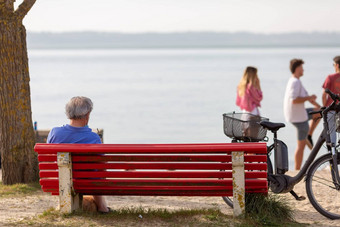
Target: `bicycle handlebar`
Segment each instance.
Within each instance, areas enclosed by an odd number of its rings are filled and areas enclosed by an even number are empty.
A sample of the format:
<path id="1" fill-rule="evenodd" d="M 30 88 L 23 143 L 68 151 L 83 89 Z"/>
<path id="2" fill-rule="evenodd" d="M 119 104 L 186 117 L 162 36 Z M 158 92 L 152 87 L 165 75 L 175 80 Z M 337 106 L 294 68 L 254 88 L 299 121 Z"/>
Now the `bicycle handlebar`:
<path id="1" fill-rule="evenodd" d="M 340 98 L 339 95 L 335 94 L 328 89 L 325 89 L 325 92 L 335 101 L 339 100 L 340 102 Z"/>
<path id="2" fill-rule="evenodd" d="M 312 111 L 308 113 L 309 115 L 320 114 L 322 113 L 323 109 L 321 109 L 317 111 Z"/>

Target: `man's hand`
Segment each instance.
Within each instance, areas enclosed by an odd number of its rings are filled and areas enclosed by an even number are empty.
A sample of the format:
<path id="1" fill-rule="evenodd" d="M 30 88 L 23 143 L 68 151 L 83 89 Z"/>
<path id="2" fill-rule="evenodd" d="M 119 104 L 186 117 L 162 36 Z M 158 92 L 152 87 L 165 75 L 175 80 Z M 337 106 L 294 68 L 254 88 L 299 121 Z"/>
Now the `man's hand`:
<path id="1" fill-rule="evenodd" d="M 312 102 L 316 100 L 317 96 L 313 94 L 314 95 L 312 95 L 308 97 L 308 101 Z"/>
<path id="2" fill-rule="evenodd" d="M 308 97 L 309 99 L 307 100 L 317 108 L 319 109 L 321 106 L 316 102 L 317 96 L 313 94 L 314 95 L 312 95 Z"/>

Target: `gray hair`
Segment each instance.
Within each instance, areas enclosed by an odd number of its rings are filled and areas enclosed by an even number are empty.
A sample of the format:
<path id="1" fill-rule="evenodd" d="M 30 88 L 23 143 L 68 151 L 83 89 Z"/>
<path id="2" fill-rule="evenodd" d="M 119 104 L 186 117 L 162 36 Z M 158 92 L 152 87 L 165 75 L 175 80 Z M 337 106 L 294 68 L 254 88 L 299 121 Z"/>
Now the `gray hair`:
<path id="1" fill-rule="evenodd" d="M 91 100 L 91 99 L 81 96 L 77 96 L 72 98 L 71 99 L 68 103 L 67 103 L 65 108 L 66 110 L 66 114 L 69 119 L 81 119 L 85 118 L 86 115 L 91 112 L 93 108 L 93 104 Z"/>

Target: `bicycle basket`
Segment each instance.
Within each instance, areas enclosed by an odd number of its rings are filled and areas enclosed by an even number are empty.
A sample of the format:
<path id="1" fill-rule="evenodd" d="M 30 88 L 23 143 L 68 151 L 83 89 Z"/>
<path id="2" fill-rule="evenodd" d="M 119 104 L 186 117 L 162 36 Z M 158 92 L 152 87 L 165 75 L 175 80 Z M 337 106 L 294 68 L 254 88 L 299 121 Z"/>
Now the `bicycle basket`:
<path id="1" fill-rule="evenodd" d="M 340 112 L 339 112 L 335 114 L 335 118 L 336 132 L 340 133 Z"/>
<path id="2" fill-rule="evenodd" d="M 267 121 L 270 119 L 247 113 L 223 113 L 224 127 L 224 131 L 225 135 L 231 138 L 251 142 L 255 142 L 263 140 L 266 136 L 267 130 L 258 123 L 265 120 Z"/>

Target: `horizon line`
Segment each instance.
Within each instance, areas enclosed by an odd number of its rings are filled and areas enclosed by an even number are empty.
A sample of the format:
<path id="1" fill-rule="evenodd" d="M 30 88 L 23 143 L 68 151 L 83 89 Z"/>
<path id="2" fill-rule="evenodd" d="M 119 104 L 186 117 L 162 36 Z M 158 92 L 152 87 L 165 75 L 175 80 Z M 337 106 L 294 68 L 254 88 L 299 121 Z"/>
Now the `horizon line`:
<path id="1" fill-rule="evenodd" d="M 245 34 L 266 35 L 278 35 L 299 34 L 340 34 L 340 31 L 300 31 L 278 32 L 264 32 L 242 31 L 203 31 L 205 30 L 199 31 L 170 31 L 164 32 L 156 31 L 134 32 L 112 31 L 87 30 L 61 31 L 37 31 L 27 30 L 27 33 L 51 34 L 55 34 L 86 33 L 109 34 L 120 34 L 129 35 L 150 34 L 172 34 L 201 33 L 222 34 Z"/>

